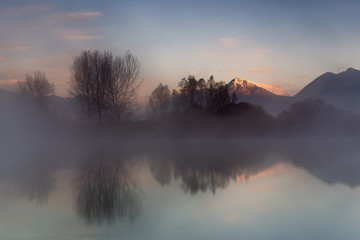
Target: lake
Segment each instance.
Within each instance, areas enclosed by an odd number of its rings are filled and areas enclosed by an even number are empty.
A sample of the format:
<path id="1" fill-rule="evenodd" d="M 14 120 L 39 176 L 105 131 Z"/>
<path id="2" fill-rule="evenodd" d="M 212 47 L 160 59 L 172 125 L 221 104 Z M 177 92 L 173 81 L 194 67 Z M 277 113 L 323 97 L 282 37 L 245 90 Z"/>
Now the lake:
<path id="1" fill-rule="evenodd" d="M 126 144 L 114 141 L 110 146 L 99 141 L 76 149 L 58 145 L 51 149 L 25 151 L 21 154 L 7 154 L 1 158 L 0 205 L 0 239 L 8 240 L 22 239 L 57 239 L 61 240 L 90 239 L 250 239 L 258 240 L 281 239 L 360 239 L 360 233 L 360 176 L 359 172 L 360 150 L 353 139 L 338 139 L 262 140 L 194 140 L 160 140 L 156 142 L 141 141 Z"/>

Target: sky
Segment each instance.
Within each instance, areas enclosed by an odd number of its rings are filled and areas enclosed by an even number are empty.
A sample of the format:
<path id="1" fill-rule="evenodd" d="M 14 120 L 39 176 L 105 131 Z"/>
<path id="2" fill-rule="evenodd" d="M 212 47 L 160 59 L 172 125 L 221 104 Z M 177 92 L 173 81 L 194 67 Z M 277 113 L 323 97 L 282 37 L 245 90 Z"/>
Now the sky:
<path id="1" fill-rule="evenodd" d="M 140 60 L 143 83 L 139 93 L 139 99 L 145 101 L 153 90 L 160 82 L 168 84 L 170 88 L 176 88 L 180 79 L 189 75 L 207 79 L 213 74 L 215 80 L 228 82 L 234 78 L 242 78 L 253 82 L 271 85 L 285 90 L 289 95 L 293 95 L 317 77 L 326 72 L 341 72 L 350 67 L 360 69 L 360 2 L 348 0 L 339 1 L 329 0 L 325 1 L 305 0 L 301 1 L 283 0 L 195 1 L 134 0 L 130 1 L 112 0 L 95 1 L 93 0 L 61 1 L 25 0 L 1 0 L 0 8 L 0 88 L 11 90 L 17 81 L 23 80 L 25 74 L 38 70 L 44 71 L 48 79 L 56 85 L 57 95 L 68 96 L 70 73 L 70 67 L 75 56 L 79 55 L 82 50 L 107 50 L 118 56 L 122 55 L 128 50 Z"/>

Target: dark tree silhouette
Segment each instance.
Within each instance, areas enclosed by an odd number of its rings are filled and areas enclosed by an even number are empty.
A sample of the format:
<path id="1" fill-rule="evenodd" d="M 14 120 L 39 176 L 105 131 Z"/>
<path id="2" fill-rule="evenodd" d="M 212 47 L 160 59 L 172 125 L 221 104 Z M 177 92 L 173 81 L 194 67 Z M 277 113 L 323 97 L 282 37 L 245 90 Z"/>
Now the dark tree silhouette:
<path id="1" fill-rule="evenodd" d="M 178 85 L 181 89 L 180 90 L 180 94 L 175 95 L 173 92 L 173 98 L 181 96 L 185 97 L 188 101 L 182 101 L 183 105 L 183 108 L 188 109 L 186 108 L 201 109 L 210 112 L 216 112 L 218 111 L 230 103 L 230 98 L 227 87 L 224 82 L 216 82 L 212 76 L 206 81 L 202 78 L 198 80 L 193 76 L 189 76 L 188 78 L 184 78 L 180 81 Z M 178 98 L 173 100 L 175 103 L 175 101 L 179 102 Z"/>
<path id="2" fill-rule="evenodd" d="M 190 105 L 191 106 L 195 105 L 195 100 L 196 92 L 198 87 L 198 83 L 195 77 L 190 75 L 188 78 L 182 78 L 178 85 L 180 88 L 181 86 L 181 94 L 184 95 L 188 96 Z"/>
<path id="3" fill-rule="evenodd" d="M 213 97 L 213 107 L 215 111 L 219 111 L 230 103 L 230 98 L 227 87 L 221 83 L 220 83 L 221 85 L 217 88 Z"/>
<path id="4" fill-rule="evenodd" d="M 39 71 L 36 71 L 32 74 L 26 74 L 25 77 L 25 81 L 21 81 L 17 83 L 17 85 L 16 92 L 21 96 L 34 102 L 39 106 L 44 107 L 46 106 L 46 98 L 50 95 L 55 94 L 55 88 L 53 84 L 49 82 L 45 75 L 45 73 L 38 70 Z"/>
<path id="5" fill-rule="evenodd" d="M 152 93 L 149 99 L 149 107 L 151 111 L 152 115 L 161 117 L 166 115 L 168 113 L 170 104 L 170 91 L 167 85 L 163 85 L 161 82 L 152 92 Z"/>
<path id="6" fill-rule="evenodd" d="M 107 159 L 101 154 L 97 154 L 96 156 L 91 156 L 84 167 L 80 170 L 76 179 L 75 186 L 77 194 L 76 201 L 77 211 L 80 216 L 85 219 L 88 224 L 96 223 L 100 224 L 105 221 L 109 223 L 114 222 L 118 218 L 127 218 L 132 221 L 136 219 L 140 213 L 141 208 L 141 204 L 136 185 L 132 179 L 125 165 L 118 161 L 114 161 Z"/>
<path id="7" fill-rule="evenodd" d="M 142 81 L 139 77 L 140 69 L 140 65 L 137 59 L 128 51 L 123 57 L 116 57 L 113 61 L 111 68 L 112 75 L 110 83 L 108 86 L 108 95 L 112 112 L 116 116 L 117 121 L 121 121 L 124 117 L 128 115 L 132 112 L 135 101 L 135 98 Z"/>
<path id="8" fill-rule="evenodd" d="M 113 57 L 112 53 L 105 51 L 102 53 L 96 50 L 92 51 L 87 50 L 83 52 L 75 58 L 71 70 L 72 74 L 71 83 L 71 88 L 70 92 L 72 96 L 77 97 L 81 102 L 87 114 L 90 121 L 95 114 L 99 122 L 103 122 L 104 114 L 108 113 L 120 121 L 125 114 L 131 112 L 134 102 L 136 94 L 141 83 L 139 79 L 139 64 L 136 58 L 128 52 L 122 57 Z"/>
<path id="9" fill-rule="evenodd" d="M 83 106 L 87 113 L 89 120 L 93 119 L 93 115 L 97 116 L 99 122 L 102 121 L 104 111 L 107 106 L 106 97 L 106 87 L 109 83 L 111 78 L 111 68 L 110 68 L 112 56 L 109 52 L 100 53 L 98 50 L 92 51 L 87 50 L 82 52 L 80 55 L 75 58 L 71 67 L 72 76 L 71 81 L 71 89 L 70 91 L 71 95 L 80 99 Z"/>

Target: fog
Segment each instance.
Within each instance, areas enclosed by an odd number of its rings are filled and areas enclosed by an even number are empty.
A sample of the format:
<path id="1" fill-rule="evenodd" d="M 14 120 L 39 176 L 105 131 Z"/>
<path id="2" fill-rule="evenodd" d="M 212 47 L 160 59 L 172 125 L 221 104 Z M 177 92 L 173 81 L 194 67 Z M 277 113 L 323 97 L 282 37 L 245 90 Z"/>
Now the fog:
<path id="1" fill-rule="evenodd" d="M 44 239 L 50 236 L 69 237 L 69 233 L 57 233 L 53 235 L 46 235 L 49 230 L 36 230 L 42 220 L 52 222 L 67 218 L 60 223 L 55 224 L 56 228 L 69 228 L 70 223 L 87 230 L 72 230 L 85 239 L 91 236 L 103 237 L 112 232 L 116 236 L 133 237 L 138 233 L 149 234 L 155 238 L 167 239 L 159 233 L 165 229 L 152 223 L 170 224 L 167 220 L 175 210 L 179 216 L 197 201 L 203 201 L 205 211 L 197 217 L 211 213 L 212 219 L 217 219 L 215 211 L 218 206 L 233 208 L 237 205 L 230 201 L 235 185 L 239 184 L 237 195 L 257 201 L 257 195 L 244 189 L 247 184 L 252 185 L 269 175 L 257 191 L 270 191 L 271 176 L 281 179 L 282 171 L 289 171 L 289 182 L 301 175 L 298 185 L 302 188 L 308 188 L 318 181 L 329 188 L 341 186 L 341 193 L 345 189 L 356 192 L 360 184 L 360 178 L 358 172 L 360 151 L 357 144 L 359 136 L 359 115 L 333 107 L 319 100 L 310 99 L 294 104 L 277 116 L 271 115 L 258 106 L 247 103 L 233 104 L 217 113 L 208 113 L 192 109 L 158 118 L 133 119 L 120 122 L 90 122 L 79 113 L 76 106 L 65 113 L 54 106 L 44 109 L 11 97 L 0 105 L 2 115 L 0 122 L 0 189 L 2 193 L 0 209 L 11 205 L 36 211 L 31 215 L 37 218 L 28 230 L 28 234 L 38 232 Z M 22 213 L 31 210 L 20 210 L 11 217 L 7 212 L 0 218 L 0 222 L 13 218 L 21 222 Z M 250 200 L 242 206 L 242 213 L 253 206 Z M 184 224 L 180 217 L 170 222 L 176 224 Z M 283 192 L 265 193 L 275 198 Z M 7 229 L 20 229 L 16 224 Z M 278 204 L 291 197 L 282 197 Z M 294 199 L 290 204 L 301 206 Z M 216 199 L 216 205 L 206 206 Z M 196 218 L 188 221 L 196 224 Z M 263 221 L 270 216 L 262 216 Z M 311 196 L 303 195 L 305 200 Z"/>

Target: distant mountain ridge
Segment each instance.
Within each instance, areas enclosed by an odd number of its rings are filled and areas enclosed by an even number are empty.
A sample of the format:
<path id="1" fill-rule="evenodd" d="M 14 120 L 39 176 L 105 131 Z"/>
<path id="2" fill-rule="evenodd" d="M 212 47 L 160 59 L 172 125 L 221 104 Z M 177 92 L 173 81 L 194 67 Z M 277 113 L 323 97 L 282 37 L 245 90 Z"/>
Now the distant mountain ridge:
<path id="1" fill-rule="evenodd" d="M 248 102 L 252 104 L 260 105 L 268 112 L 273 114 L 277 114 L 281 112 L 287 105 L 290 99 L 288 96 L 278 95 L 259 86 L 255 83 L 239 78 L 235 78 L 225 85 L 228 89 L 231 100 L 234 92 L 237 98 L 236 102 Z"/>
<path id="2" fill-rule="evenodd" d="M 329 72 L 323 74 L 310 83 L 306 86 L 298 93 L 292 98 L 292 102 L 295 102 L 310 98 L 320 99 L 326 102 L 335 106 L 359 112 L 360 110 L 360 71 L 353 68 L 348 68 L 347 70 L 336 74 Z"/>

